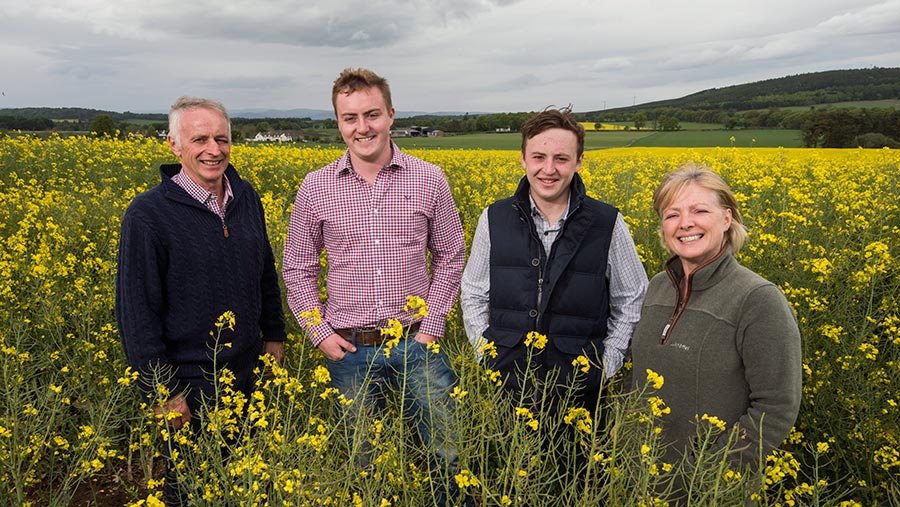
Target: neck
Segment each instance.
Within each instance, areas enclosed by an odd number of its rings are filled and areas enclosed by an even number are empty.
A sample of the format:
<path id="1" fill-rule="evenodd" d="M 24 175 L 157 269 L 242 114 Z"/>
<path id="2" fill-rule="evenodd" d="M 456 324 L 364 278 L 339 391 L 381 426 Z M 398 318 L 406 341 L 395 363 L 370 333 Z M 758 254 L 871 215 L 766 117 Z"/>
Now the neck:
<path id="1" fill-rule="evenodd" d="M 202 188 L 215 195 L 221 200 L 224 196 L 224 175 L 214 182 L 204 181 L 197 181 L 188 171 L 184 171 L 185 174 L 189 179 Z"/>
<path id="2" fill-rule="evenodd" d="M 538 199 L 532 195 L 535 204 L 549 224 L 555 224 L 566 210 L 569 204 L 569 194 L 568 192 L 562 197 L 554 201 L 549 201 Z"/>
<path id="3" fill-rule="evenodd" d="M 391 147 L 382 154 L 371 160 L 367 160 L 360 158 L 355 158 L 350 153 L 350 159 L 352 168 L 356 172 L 368 182 L 373 185 L 379 171 L 389 163 L 392 158 L 393 152 L 393 147 Z"/>

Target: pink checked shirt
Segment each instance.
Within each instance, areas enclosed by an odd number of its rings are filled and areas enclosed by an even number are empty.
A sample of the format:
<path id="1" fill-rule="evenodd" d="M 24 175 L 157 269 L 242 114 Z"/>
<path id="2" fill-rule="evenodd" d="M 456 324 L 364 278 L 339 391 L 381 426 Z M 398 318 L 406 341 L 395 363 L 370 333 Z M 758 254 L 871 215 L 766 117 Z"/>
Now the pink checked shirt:
<path id="1" fill-rule="evenodd" d="M 290 309 L 301 324 L 309 323 L 299 315 L 318 307 L 322 317 L 321 324 L 309 328 L 312 342 L 316 346 L 336 329 L 386 327 L 388 319 L 395 318 L 405 325 L 411 324 L 410 312 L 404 311 L 407 295 L 421 296 L 428 304 L 428 315 L 421 322 L 420 332 L 440 337 L 444 335 L 445 321 L 457 297 L 465 258 L 465 242 L 459 216 L 448 185 L 440 168 L 404 153 L 392 142 L 393 158 L 377 175 L 374 186 L 368 184 L 351 166 L 349 151 L 335 162 L 307 175 L 297 193 L 286 240 L 283 270 Z M 322 305 L 319 294 L 320 253 L 324 247 L 328 257 L 327 302 Z M 428 250 L 431 254 L 431 277 L 428 268 Z"/>

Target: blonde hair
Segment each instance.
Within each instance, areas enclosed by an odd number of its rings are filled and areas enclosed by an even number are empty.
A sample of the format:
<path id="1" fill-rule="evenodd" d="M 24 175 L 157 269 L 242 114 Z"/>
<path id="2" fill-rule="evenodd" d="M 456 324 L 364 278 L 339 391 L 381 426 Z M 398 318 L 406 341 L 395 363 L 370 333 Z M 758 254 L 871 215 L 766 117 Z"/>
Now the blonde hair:
<path id="1" fill-rule="evenodd" d="M 670 205 L 687 184 L 695 184 L 716 194 L 718 202 L 723 211 L 731 210 L 732 224 L 723 236 L 733 255 L 739 252 L 748 236 L 748 232 L 743 222 L 738 203 L 730 188 L 723 178 L 704 165 L 688 161 L 663 177 L 653 196 L 653 205 L 658 217 L 662 219 L 662 211 Z M 665 242 L 661 225 L 658 231 L 664 247 L 668 248 Z"/>

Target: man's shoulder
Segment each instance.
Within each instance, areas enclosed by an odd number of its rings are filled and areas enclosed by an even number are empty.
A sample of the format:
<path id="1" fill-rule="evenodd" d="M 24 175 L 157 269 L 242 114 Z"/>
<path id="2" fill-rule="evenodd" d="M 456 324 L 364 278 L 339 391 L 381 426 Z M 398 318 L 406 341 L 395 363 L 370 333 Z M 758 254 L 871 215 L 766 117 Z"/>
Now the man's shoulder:
<path id="1" fill-rule="evenodd" d="M 147 190 L 136 195 L 127 208 L 126 213 L 133 213 L 145 211 L 153 209 L 163 204 L 166 190 L 165 183 L 160 183 Z"/>
<path id="2" fill-rule="evenodd" d="M 585 195 L 582 202 L 582 206 L 591 211 L 596 212 L 602 212 L 605 214 L 612 214 L 613 216 L 617 216 L 619 212 L 618 208 L 612 205 L 598 199 Z"/>
<path id="3" fill-rule="evenodd" d="M 511 196 L 506 198 L 500 199 L 494 202 L 487 207 L 487 209 L 511 209 L 513 205 L 517 202 L 516 196 Z"/>
<path id="4" fill-rule="evenodd" d="M 444 173 L 443 169 L 435 164 L 401 151 L 398 152 L 397 157 L 400 161 L 403 168 L 413 173 L 425 175 L 429 177 L 443 177 Z"/>
<path id="5" fill-rule="evenodd" d="M 300 186 L 305 186 L 316 185 L 314 186 L 330 185 L 336 177 L 338 173 L 339 166 L 344 157 L 341 158 L 306 174 Z"/>

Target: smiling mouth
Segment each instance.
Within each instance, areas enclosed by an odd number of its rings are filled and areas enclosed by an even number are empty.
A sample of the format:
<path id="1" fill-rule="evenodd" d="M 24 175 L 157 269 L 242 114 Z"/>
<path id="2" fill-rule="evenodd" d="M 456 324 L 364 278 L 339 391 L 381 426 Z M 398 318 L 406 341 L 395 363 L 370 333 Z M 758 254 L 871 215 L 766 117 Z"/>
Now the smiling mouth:
<path id="1" fill-rule="evenodd" d="M 375 136 L 368 136 L 370 137 L 365 137 L 357 138 L 357 142 L 367 143 L 373 140 Z"/>
<path id="2" fill-rule="evenodd" d="M 208 166 L 215 166 L 221 164 L 222 161 L 220 160 L 214 161 L 206 160 L 202 160 L 201 163 Z"/>
<path id="3" fill-rule="evenodd" d="M 695 234 L 697 235 L 686 236 L 678 238 L 679 241 L 683 243 L 689 243 L 700 239 L 705 235 L 701 234 Z"/>

